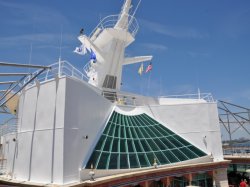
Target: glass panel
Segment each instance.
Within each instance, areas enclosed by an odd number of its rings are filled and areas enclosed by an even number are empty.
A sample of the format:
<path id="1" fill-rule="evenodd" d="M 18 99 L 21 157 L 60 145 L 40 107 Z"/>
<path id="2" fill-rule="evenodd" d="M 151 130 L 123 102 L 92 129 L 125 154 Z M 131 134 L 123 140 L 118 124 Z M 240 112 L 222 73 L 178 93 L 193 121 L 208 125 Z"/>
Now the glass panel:
<path id="1" fill-rule="evenodd" d="M 138 138 L 144 138 L 144 137 L 141 132 L 140 129 L 141 128 L 135 127 L 134 130 L 136 131 Z"/>
<path id="2" fill-rule="evenodd" d="M 161 137 L 163 135 L 160 133 L 159 132 L 155 127 L 156 126 L 152 126 L 150 127 L 151 131 L 153 131 L 156 136 L 157 137 Z"/>
<path id="3" fill-rule="evenodd" d="M 177 157 L 178 157 L 178 159 L 182 161 L 186 160 L 188 159 L 184 156 L 186 155 L 181 154 L 183 153 L 179 151 L 180 150 L 174 149 L 172 150 L 171 150 L 173 154 Z"/>
<path id="4" fill-rule="evenodd" d="M 121 114 L 118 114 L 116 124 L 122 125 L 120 124 L 122 124 L 121 119 Z"/>
<path id="5" fill-rule="evenodd" d="M 141 145 L 142 143 L 143 148 L 145 151 L 146 152 L 152 151 L 151 150 L 148 146 L 145 140 L 141 140 Z"/>
<path id="6" fill-rule="evenodd" d="M 170 135 L 175 134 L 173 132 L 168 129 L 164 126 L 160 124 L 158 126 L 164 131 L 166 135 Z"/>
<path id="7" fill-rule="evenodd" d="M 160 149 L 160 150 L 164 150 L 168 148 L 158 139 L 154 139 L 154 141 Z"/>
<path id="8" fill-rule="evenodd" d="M 166 145 L 168 149 L 171 149 L 176 147 L 172 144 L 172 143 L 167 140 L 169 139 L 163 138 L 159 139 Z"/>
<path id="9" fill-rule="evenodd" d="M 139 128 L 139 129 L 145 138 L 150 138 L 150 137 L 144 128 L 140 127 L 142 128 Z"/>
<path id="10" fill-rule="evenodd" d="M 136 149 L 135 152 L 143 152 L 143 151 L 139 143 L 139 140 L 134 140 L 134 144 Z"/>
<path id="11" fill-rule="evenodd" d="M 155 157 L 153 153 L 146 153 L 148 160 L 149 161 L 151 166 L 153 165 Z"/>
<path id="12" fill-rule="evenodd" d="M 139 166 L 137 161 L 136 154 L 129 154 L 130 168 L 138 168 Z"/>
<path id="13" fill-rule="evenodd" d="M 159 132 L 163 135 L 161 136 L 170 136 L 168 135 L 170 134 L 165 131 L 164 131 L 163 127 L 162 129 L 159 125 L 155 125 L 157 126 L 154 126 L 158 131 Z"/>
<path id="14" fill-rule="evenodd" d="M 107 137 L 104 148 L 103 147 L 103 151 L 105 151 L 109 152 L 112 138 L 111 137 Z"/>
<path id="15" fill-rule="evenodd" d="M 149 139 L 147 139 L 147 141 L 149 145 L 153 151 L 158 151 L 159 149 L 156 144 L 155 144 L 153 140 Z"/>
<path id="16" fill-rule="evenodd" d="M 188 146 L 188 148 L 196 154 L 200 156 L 205 156 L 206 154 L 205 153 L 194 146 L 192 145 L 193 146 Z"/>
<path id="17" fill-rule="evenodd" d="M 136 139 L 137 137 L 136 133 L 133 127 L 131 128 L 130 126 L 130 131 L 133 139 Z"/>
<path id="18" fill-rule="evenodd" d="M 110 122 L 115 122 L 115 118 L 117 114 L 117 113 L 114 112 L 111 116 L 110 118 Z"/>
<path id="19" fill-rule="evenodd" d="M 123 126 L 121 128 L 121 134 L 120 138 L 126 138 L 127 136 L 126 132 L 126 128 L 127 127 Z"/>
<path id="20" fill-rule="evenodd" d="M 118 125 L 116 125 L 115 133 L 115 137 L 118 137 L 119 139 L 120 130 L 120 126 Z"/>
<path id="21" fill-rule="evenodd" d="M 128 167 L 128 165 L 127 154 L 120 154 L 120 169 L 127 169 Z"/>
<path id="22" fill-rule="evenodd" d="M 107 134 L 109 130 L 111 123 L 112 122 L 108 122 L 108 123 L 105 129 L 104 130 L 103 134 Z"/>
<path id="23" fill-rule="evenodd" d="M 146 154 L 144 153 L 145 154 L 140 153 L 139 155 L 138 153 L 138 156 L 141 167 L 149 167 L 150 166 L 147 161 Z"/>
<path id="24" fill-rule="evenodd" d="M 157 137 L 156 136 L 154 133 L 154 132 L 151 131 L 153 130 L 149 129 L 151 128 L 145 127 L 145 131 L 146 130 L 150 137 L 151 138 Z"/>
<path id="25" fill-rule="evenodd" d="M 133 140 L 127 140 L 128 150 L 128 152 L 134 152 L 132 141 Z"/>
<path id="26" fill-rule="evenodd" d="M 98 169 L 106 169 L 107 162 L 109 155 L 109 153 L 102 152 L 101 155 L 97 168 Z"/>
<path id="27" fill-rule="evenodd" d="M 183 145 L 188 146 L 186 145 L 190 145 L 191 144 L 184 139 L 179 136 L 174 137 Z"/>
<path id="28" fill-rule="evenodd" d="M 110 127 L 108 134 L 109 136 L 113 136 L 114 128 L 115 130 L 115 125 L 113 123 Z"/>
<path id="29" fill-rule="evenodd" d="M 89 160 L 86 167 L 89 168 L 91 168 L 91 164 L 93 164 L 94 169 L 96 165 L 96 161 L 97 161 L 100 154 L 100 152 L 98 151 L 94 151 Z"/>
<path id="30" fill-rule="evenodd" d="M 168 140 L 177 147 L 182 147 L 183 145 L 176 140 L 175 137 L 176 136 L 170 136 L 169 135 Z"/>
<path id="31" fill-rule="evenodd" d="M 110 158 L 109 169 L 117 169 L 118 158 L 119 154 L 115 153 L 111 154 Z"/>
<path id="32" fill-rule="evenodd" d="M 120 152 L 126 152 L 126 150 L 125 139 L 120 139 Z"/>
<path id="33" fill-rule="evenodd" d="M 160 152 L 155 152 L 155 154 L 160 163 L 161 164 L 165 164 L 169 163 L 169 162 L 164 155 Z M 158 162 L 157 164 L 159 164 Z"/>
<path id="34" fill-rule="evenodd" d="M 114 138 L 112 148 L 112 152 L 118 152 L 118 148 L 119 140 L 118 138 Z"/>
<path id="35" fill-rule="evenodd" d="M 171 163 L 179 162 L 179 160 L 173 155 L 171 151 L 163 151 L 164 154 L 170 162 Z"/>
<path id="36" fill-rule="evenodd" d="M 126 134 L 127 138 L 132 138 L 129 130 L 129 127 L 127 127 L 126 130 Z"/>
<path id="37" fill-rule="evenodd" d="M 96 146 L 95 150 L 101 150 L 102 146 L 102 145 L 104 142 L 106 137 L 103 135 L 102 135 Z"/>
<path id="38" fill-rule="evenodd" d="M 180 148 L 180 152 L 181 151 L 190 159 L 196 158 L 198 156 L 196 155 L 191 151 L 187 148 L 185 146 L 184 148 Z"/>

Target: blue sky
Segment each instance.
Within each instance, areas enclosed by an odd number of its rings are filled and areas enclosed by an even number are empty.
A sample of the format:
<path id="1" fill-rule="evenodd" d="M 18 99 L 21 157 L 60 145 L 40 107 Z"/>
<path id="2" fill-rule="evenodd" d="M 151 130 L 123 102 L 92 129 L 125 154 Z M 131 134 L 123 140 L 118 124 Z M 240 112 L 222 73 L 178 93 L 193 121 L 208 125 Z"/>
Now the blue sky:
<path id="1" fill-rule="evenodd" d="M 140 64 L 124 67 L 123 90 L 150 95 L 166 95 L 196 93 L 198 88 L 203 92 L 211 92 L 216 100 L 224 100 L 250 108 L 250 5 L 250 1 L 246 0 L 237 1 L 233 0 L 212 0 L 208 1 L 192 0 L 163 0 L 153 1 L 153 0 L 142 1 L 136 15 L 140 28 L 135 41 L 126 51 L 126 55 L 130 56 L 145 55 L 153 55 L 153 70 L 150 76 L 146 74 L 140 77 L 137 73 Z M 85 0 L 63 1 L 56 0 L 50 1 L 13 0 L 9 1 L 0 0 L 0 61 L 19 63 L 30 63 L 47 65 L 56 62 L 59 56 L 60 36 L 62 30 L 62 58 L 69 61 L 78 68 L 82 68 L 88 60 L 71 52 L 81 43 L 77 39 L 80 28 L 84 28 L 87 35 L 98 25 L 100 19 L 108 15 L 119 13 L 123 2 L 122 0 L 93 0 L 89 1 Z M 31 46 L 32 44 L 32 54 L 30 57 Z"/>

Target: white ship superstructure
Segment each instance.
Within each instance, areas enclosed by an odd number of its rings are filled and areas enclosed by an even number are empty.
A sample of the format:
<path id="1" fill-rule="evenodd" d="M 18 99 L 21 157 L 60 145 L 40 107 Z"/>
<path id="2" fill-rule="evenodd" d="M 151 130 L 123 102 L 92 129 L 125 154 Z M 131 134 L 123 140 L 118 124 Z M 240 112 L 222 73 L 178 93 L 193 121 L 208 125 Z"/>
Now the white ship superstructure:
<path id="1" fill-rule="evenodd" d="M 103 177 L 114 176 L 113 182 L 117 180 L 116 174 L 133 175 L 146 175 L 153 169 L 162 173 L 151 180 L 158 181 L 167 181 L 166 185 L 171 184 L 171 177 L 189 175 L 189 185 L 195 177 L 194 173 L 209 173 L 213 183 L 219 186 L 228 186 L 227 182 L 226 169 L 228 162 L 224 161 L 222 150 L 217 105 L 210 94 L 190 95 L 193 97 L 149 97 L 120 91 L 123 66 L 139 62 L 150 61 L 153 56 L 124 57 L 125 50 L 135 39 L 138 28 L 137 20 L 130 14 L 131 0 L 126 0 L 119 16 L 109 16 L 103 19 L 89 36 L 82 33 L 78 38 L 84 48 L 96 56 L 84 66 L 84 72 L 79 71 L 69 63 L 61 60 L 39 75 L 36 80 L 31 81 L 20 93 L 17 111 L 17 127 L 15 131 L 5 131 L 1 137 L 1 143 L 2 157 L 6 166 L 4 173 L 5 178 L 12 181 L 24 181 L 28 183 L 55 184 L 59 185 L 84 183 L 94 176 L 97 182 Z M 110 178 L 107 186 L 126 186 L 133 185 L 146 186 L 148 178 L 140 181 L 119 183 L 111 185 Z M 175 168 L 180 168 L 177 173 L 171 173 Z M 92 181 L 91 185 L 96 186 L 100 185 Z M 162 172 L 167 172 L 163 177 Z"/>

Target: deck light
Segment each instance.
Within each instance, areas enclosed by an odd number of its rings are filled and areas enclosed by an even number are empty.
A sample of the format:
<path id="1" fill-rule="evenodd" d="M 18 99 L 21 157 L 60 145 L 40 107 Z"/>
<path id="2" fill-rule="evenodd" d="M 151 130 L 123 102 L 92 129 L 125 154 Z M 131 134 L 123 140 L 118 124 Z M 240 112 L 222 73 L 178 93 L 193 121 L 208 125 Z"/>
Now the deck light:
<path id="1" fill-rule="evenodd" d="M 157 168 L 158 164 L 157 163 L 156 158 L 154 158 L 154 163 L 153 164 L 154 168 Z"/>
<path id="2" fill-rule="evenodd" d="M 91 171 L 89 172 L 90 180 L 93 181 L 94 181 L 94 177 L 95 173 L 94 171 L 93 164 L 91 164 Z"/>

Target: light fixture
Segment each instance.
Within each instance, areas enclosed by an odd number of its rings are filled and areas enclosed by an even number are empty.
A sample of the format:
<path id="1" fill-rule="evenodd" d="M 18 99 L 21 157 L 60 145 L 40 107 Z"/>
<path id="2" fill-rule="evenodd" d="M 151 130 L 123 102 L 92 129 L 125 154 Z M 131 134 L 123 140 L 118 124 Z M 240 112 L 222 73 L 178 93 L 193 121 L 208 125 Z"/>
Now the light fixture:
<path id="1" fill-rule="evenodd" d="M 91 171 L 89 172 L 90 180 L 93 181 L 94 181 L 94 177 L 95 173 L 94 171 L 93 164 L 91 164 Z"/>
<path id="2" fill-rule="evenodd" d="M 157 168 L 158 164 L 157 163 L 156 158 L 154 158 L 154 163 L 153 164 L 154 168 Z"/>

